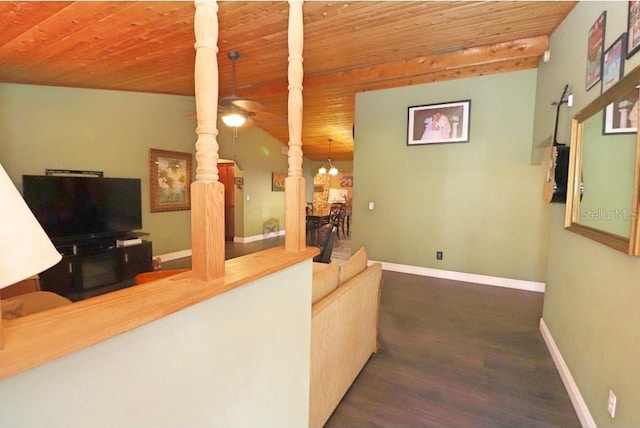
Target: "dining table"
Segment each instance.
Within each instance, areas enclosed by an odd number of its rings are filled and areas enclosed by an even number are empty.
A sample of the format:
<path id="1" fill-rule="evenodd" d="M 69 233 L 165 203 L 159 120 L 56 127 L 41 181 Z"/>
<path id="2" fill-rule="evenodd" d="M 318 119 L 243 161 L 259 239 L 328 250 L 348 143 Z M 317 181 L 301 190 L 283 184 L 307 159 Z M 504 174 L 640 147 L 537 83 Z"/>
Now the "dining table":
<path id="1" fill-rule="evenodd" d="M 306 227 L 307 245 L 317 245 L 318 231 L 322 226 L 330 222 L 330 210 L 327 208 L 316 208 L 311 210 L 307 210 L 306 219 Z"/>

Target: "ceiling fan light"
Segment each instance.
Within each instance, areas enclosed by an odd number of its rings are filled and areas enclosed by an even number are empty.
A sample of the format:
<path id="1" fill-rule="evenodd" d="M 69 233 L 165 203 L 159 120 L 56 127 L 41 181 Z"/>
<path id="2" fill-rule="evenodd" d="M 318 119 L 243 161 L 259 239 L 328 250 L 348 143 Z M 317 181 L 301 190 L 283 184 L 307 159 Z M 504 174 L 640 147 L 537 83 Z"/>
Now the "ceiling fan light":
<path id="1" fill-rule="evenodd" d="M 227 126 L 236 128 L 241 126 L 245 123 L 246 119 L 247 118 L 243 115 L 238 113 L 228 113 L 230 114 L 225 114 L 221 116 L 222 120 Z"/>

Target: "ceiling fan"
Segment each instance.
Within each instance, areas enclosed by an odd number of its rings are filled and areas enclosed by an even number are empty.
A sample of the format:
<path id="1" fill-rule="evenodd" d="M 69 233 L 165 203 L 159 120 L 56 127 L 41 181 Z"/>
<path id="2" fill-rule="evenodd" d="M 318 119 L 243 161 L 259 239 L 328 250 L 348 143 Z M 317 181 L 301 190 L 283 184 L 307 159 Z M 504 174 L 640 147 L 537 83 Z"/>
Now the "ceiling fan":
<path id="1" fill-rule="evenodd" d="M 232 92 L 230 96 L 221 99 L 219 103 L 219 112 L 224 123 L 228 126 L 237 128 L 243 125 L 248 118 L 255 118 L 257 112 L 262 112 L 265 106 L 260 102 L 248 99 L 239 98 L 236 93 L 236 62 L 240 56 L 239 52 L 235 50 L 228 52 L 228 56 L 232 63 Z"/>

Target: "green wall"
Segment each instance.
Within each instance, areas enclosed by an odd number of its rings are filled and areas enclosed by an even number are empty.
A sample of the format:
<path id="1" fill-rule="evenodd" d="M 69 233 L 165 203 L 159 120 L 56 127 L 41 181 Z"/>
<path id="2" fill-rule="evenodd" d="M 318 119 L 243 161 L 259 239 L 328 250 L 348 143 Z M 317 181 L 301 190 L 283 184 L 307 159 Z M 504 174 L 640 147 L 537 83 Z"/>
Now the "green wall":
<path id="1" fill-rule="evenodd" d="M 365 246 L 371 259 L 400 264 L 532 281 L 543 281 L 546 268 L 546 231 L 548 226 L 541 201 L 543 171 L 539 165 L 530 165 L 536 80 L 536 70 L 531 70 L 357 94 L 354 163 L 354 226 L 352 247 Z M 466 143 L 406 146 L 408 106 L 471 99 L 470 141 Z M 444 260 L 436 261 L 436 251 L 444 251 Z M 375 203 L 374 211 L 367 208 L 370 201 Z"/>
<path id="2" fill-rule="evenodd" d="M 301 262 L 123 333 L 0 381 L 0 426 L 16 428 L 46 427 L 51 428 L 89 427 L 94 428 L 205 428 L 218 427 L 275 428 L 308 426 L 309 414 L 311 315 L 310 311 L 312 266 L 311 259 Z M 119 309 L 134 314 L 136 302 L 131 299 L 121 299 Z"/>
<path id="3" fill-rule="evenodd" d="M 234 140 L 234 131 L 222 125 L 219 130 L 218 140 L 220 147 L 219 152 L 221 158 L 233 160 L 241 171 L 244 178 L 244 185 L 235 189 L 238 203 L 242 202 L 243 224 L 242 237 L 262 238 L 265 221 L 274 218 L 278 220 L 280 230 L 284 230 L 284 192 L 273 192 L 271 188 L 271 172 L 287 172 L 287 155 L 282 153 L 282 144 L 262 130 L 254 126 L 243 127 L 238 130 Z"/>
<path id="4" fill-rule="evenodd" d="M 543 317 L 597 425 L 625 427 L 640 426 L 640 371 L 637 366 L 640 353 L 640 288 L 637 283 L 640 276 L 640 260 L 607 247 L 564 229 L 565 204 L 554 204 L 551 208 L 547 281 Z M 540 65 L 536 106 L 536 141 L 540 140 L 553 123 L 553 116 L 549 103 L 559 97 L 562 87 L 568 82 L 574 95 L 574 105 L 564 117 L 572 116 L 600 94 L 600 85 L 585 92 L 587 32 L 592 22 L 606 9 L 607 13 L 605 49 L 626 29 L 627 2 L 580 2 L 550 39 L 551 62 Z M 618 401 L 615 419 L 611 419 L 606 410 L 609 388 L 615 392 Z M 569 141 L 570 126 L 568 118 L 559 124 L 565 141 Z M 626 61 L 625 70 L 632 70 L 640 61 L 640 53 Z"/>
<path id="5" fill-rule="evenodd" d="M 194 153 L 196 139 L 193 97 L 113 91 L 7 84 L 0 84 L 0 161 L 16 185 L 20 190 L 22 174 L 44 174 L 46 168 L 65 169 L 102 170 L 109 177 L 129 177 L 142 179 L 142 196 L 143 230 L 151 234 L 155 255 L 190 249 L 190 211 L 151 213 L 149 209 L 148 149 L 152 148 Z M 245 179 L 244 191 L 252 198 L 236 208 L 244 217 L 235 230 L 238 237 L 262 234 L 262 223 L 265 218 L 277 218 L 284 229 L 284 193 L 271 192 L 271 171 L 287 171 L 286 156 L 281 153 L 282 144 L 258 128 L 248 127 L 239 130 L 236 140 L 236 159 L 243 168 Z M 221 157 L 231 158 L 233 154 L 232 134 L 228 127 L 220 126 L 219 140 Z"/>

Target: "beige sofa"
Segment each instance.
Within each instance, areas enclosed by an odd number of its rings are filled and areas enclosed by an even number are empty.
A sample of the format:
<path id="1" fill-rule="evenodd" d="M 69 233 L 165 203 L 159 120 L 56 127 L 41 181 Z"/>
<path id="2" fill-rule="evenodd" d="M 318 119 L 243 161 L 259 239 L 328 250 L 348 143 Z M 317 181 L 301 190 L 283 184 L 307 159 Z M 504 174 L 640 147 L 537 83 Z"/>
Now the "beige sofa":
<path id="1" fill-rule="evenodd" d="M 311 352 L 310 407 L 309 423 L 311 427 L 320 427 L 325 424 L 369 358 L 377 349 L 377 334 L 380 291 L 382 270 L 379 262 L 367 267 L 367 253 L 362 248 L 341 265 L 334 261 L 330 264 L 314 263 L 313 270 Z"/>

